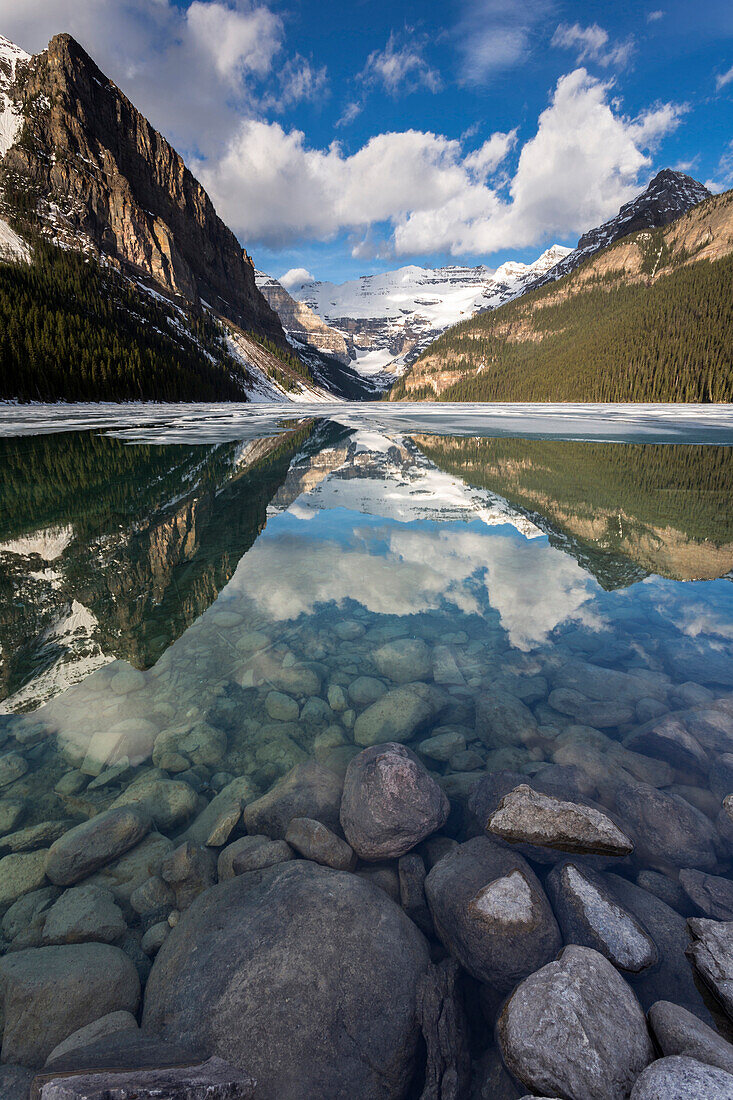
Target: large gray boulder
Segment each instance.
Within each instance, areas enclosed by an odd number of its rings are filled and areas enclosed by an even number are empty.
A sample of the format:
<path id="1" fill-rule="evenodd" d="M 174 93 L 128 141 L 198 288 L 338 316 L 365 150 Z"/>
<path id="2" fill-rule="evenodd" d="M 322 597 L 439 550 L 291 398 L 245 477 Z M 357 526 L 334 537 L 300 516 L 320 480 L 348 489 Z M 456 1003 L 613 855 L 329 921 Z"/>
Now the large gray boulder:
<path id="1" fill-rule="evenodd" d="M 616 796 L 616 805 L 634 842 L 636 856 L 645 864 L 662 869 L 669 867 L 685 867 L 709 871 L 715 869 L 717 862 L 715 847 L 717 836 L 714 826 L 706 816 L 680 796 L 662 791 L 645 784 L 618 788 Z"/>
<path id="2" fill-rule="evenodd" d="M 600 952 L 619 969 L 636 973 L 654 965 L 659 957 L 652 939 L 634 916 L 621 906 L 611 893 L 601 876 L 573 863 L 566 863 L 554 867 L 546 879 L 546 887 L 566 943 L 572 943 L 592 948 Z"/>
<path id="3" fill-rule="evenodd" d="M 718 1033 L 681 1006 L 668 1001 L 659 1001 L 652 1006 L 648 1013 L 648 1020 L 653 1034 L 662 1053 L 666 1056 L 685 1055 L 733 1074 L 733 1046 Z"/>
<path id="4" fill-rule="evenodd" d="M 722 1004 L 730 1018 L 733 1019 L 733 922 L 721 922 L 700 918 L 692 918 L 687 922 L 694 941 L 687 949 L 688 956 L 694 964 L 696 971 Z"/>
<path id="5" fill-rule="evenodd" d="M 690 1057 L 674 1056 L 660 1059 L 648 1067 L 637 1080 L 631 1093 L 630 1100 L 733 1100 L 733 1076 L 723 1070 L 703 1064 Z"/>
<path id="6" fill-rule="evenodd" d="M 522 784 L 506 795 L 489 818 L 487 831 L 512 843 L 525 843 L 550 849 L 582 854 L 610 855 L 622 857 L 633 851 L 633 843 L 606 814 L 592 807 L 543 794 L 526 784 Z"/>
<path id="7" fill-rule="evenodd" d="M 140 842 L 151 829 L 150 815 L 140 807 L 124 806 L 104 812 L 71 829 L 51 845 L 46 858 L 46 875 L 55 885 L 72 885 L 123 854 Z"/>
<path id="8" fill-rule="evenodd" d="M 332 771 L 310 760 L 296 765 L 263 796 L 247 805 L 244 814 L 244 823 L 248 833 L 254 835 L 265 835 L 277 840 L 284 840 L 290 821 L 298 817 L 307 817 L 320 821 L 330 829 L 339 830 L 339 814 L 343 781 Z"/>
<path id="9" fill-rule="evenodd" d="M 418 1037 L 416 998 L 418 983 L 430 963 L 427 943 L 416 927 L 384 893 L 352 874 L 334 871 L 307 861 L 296 861 L 222 882 L 198 898 L 171 933 L 158 954 L 146 988 L 143 1028 L 223 1058 L 254 1076 L 259 1100 L 299 1100 L 307 1096 L 357 1096 L 362 1100 L 397 1100 L 405 1096 L 413 1073 Z"/>
<path id="10" fill-rule="evenodd" d="M 111 945 L 87 943 L 25 950 L 7 955 L 0 959 L 0 1001 L 4 1009 L 2 1061 L 22 1064 L 31 1068 L 42 1066 L 50 1052 L 73 1032 L 108 1013 L 119 1010 L 136 1012 L 140 994 L 140 982 L 134 965 L 122 950 Z"/>
<path id="11" fill-rule="evenodd" d="M 504 1059 L 511 1072 L 527 1087 L 540 1096 L 563 1096 L 567 1100 L 626 1100 L 637 1077 L 655 1056 L 643 1012 L 632 990 L 611 964 L 597 952 L 588 948 L 572 945 L 565 948 L 559 958 L 525 979 L 511 996 L 499 1019 L 497 1035 Z"/>
<path id="12" fill-rule="evenodd" d="M 425 891 L 437 934 L 445 946 L 472 976 L 506 992 L 528 974 L 554 957 L 562 943 L 560 932 L 546 896 L 536 876 L 522 856 L 510 851 L 488 838 L 477 837 L 462 844 L 437 862 L 425 879 Z"/>
<path id="13" fill-rule="evenodd" d="M 414 754 L 402 744 L 387 743 L 369 747 L 349 762 L 345 777 L 340 812 L 341 826 L 350 845 L 361 859 L 373 861 L 400 857 L 446 823 L 450 808 L 448 799 Z"/>
<path id="14" fill-rule="evenodd" d="M 117 1100 L 182 1100 L 253 1100 L 255 1093 L 255 1082 L 246 1074 L 228 1065 L 215 1056 L 202 1064 L 158 1069 L 144 1069 L 119 1072 L 105 1071 L 57 1078 L 44 1085 L 40 1100 L 108 1100 L 113 1097 Z"/>

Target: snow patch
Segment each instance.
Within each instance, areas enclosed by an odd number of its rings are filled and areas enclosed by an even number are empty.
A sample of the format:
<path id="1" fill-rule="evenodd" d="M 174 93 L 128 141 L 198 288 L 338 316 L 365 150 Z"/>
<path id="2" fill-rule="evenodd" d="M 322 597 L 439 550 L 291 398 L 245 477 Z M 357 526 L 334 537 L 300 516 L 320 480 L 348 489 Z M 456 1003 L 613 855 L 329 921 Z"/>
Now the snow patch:
<path id="1" fill-rule="evenodd" d="M 21 61 L 25 62 L 30 60 L 30 55 L 18 47 L 5 37 L 0 36 L 0 157 L 3 157 L 8 150 L 16 141 L 23 123 L 23 117 L 18 106 L 7 96 L 7 91 L 15 79 L 17 63 Z"/>
<path id="2" fill-rule="evenodd" d="M 56 561 L 75 537 L 72 525 L 65 525 L 46 528 L 20 538 L 0 543 L 0 553 L 7 553 L 26 557 L 33 555 L 37 555 L 47 562 Z"/>

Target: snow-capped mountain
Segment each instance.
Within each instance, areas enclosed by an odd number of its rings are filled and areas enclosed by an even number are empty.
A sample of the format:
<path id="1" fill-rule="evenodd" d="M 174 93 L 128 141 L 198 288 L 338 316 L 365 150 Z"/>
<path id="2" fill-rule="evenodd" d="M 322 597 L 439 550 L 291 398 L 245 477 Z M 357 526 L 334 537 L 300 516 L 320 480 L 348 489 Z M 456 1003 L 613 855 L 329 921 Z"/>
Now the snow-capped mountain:
<path id="1" fill-rule="evenodd" d="M 533 281 L 524 289 L 529 290 L 560 278 L 572 271 L 598 251 L 622 238 L 640 230 L 666 226 L 697 204 L 710 197 L 711 192 L 702 184 L 686 174 L 665 168 L 653 178 L 646 189 L 634 199 L 622 206 L 615 217 L 582 235 L 576 248 L 568 253 L 548 271 Z"/>
<path id="2" fill-rule="evenodd" d="M 292 297 L 305 305 L 332 330 L 342 335 L 359 373 L 386 387 L 447 327 L 482 310 L 491 309 L 521 294 L 528 284 L 557 264 L 570 250 L 554 244 L 530 265 L 509 260 L 494 271 L 483 265 L 475 267 L 449 266 L 433 269 L 411 266 L 338 284 L 327 282 L 305 283 L 292 292 Z M 287 332 L 288 324 L 281 316 Z"/>

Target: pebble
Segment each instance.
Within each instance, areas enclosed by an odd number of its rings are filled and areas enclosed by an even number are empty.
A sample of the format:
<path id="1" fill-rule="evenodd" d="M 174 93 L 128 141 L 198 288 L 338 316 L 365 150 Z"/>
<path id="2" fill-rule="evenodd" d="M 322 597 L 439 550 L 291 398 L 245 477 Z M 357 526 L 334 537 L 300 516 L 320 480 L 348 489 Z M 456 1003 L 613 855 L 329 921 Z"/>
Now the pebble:
<path id="1" fill-rule="evenodd" d="M 28 853 L 13 853 L 0 859 L 0 908 L 7 907 L 23 895 L 36 890 L 46 882 L 46 861 L 49 849 L 42 849 Z"/>

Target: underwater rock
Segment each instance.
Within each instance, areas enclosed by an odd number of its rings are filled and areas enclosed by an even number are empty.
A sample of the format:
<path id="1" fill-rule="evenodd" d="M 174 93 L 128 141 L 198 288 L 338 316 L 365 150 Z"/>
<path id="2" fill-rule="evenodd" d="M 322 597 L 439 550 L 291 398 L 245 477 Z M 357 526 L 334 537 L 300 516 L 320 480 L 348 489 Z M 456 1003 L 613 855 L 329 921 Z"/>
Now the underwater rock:
<path id="1" fill-rule="evenodd" d="M 648 1020 L 653 1034 L 664 1056 L 685 1055 L 733 1074 L 733 1046 L 714 1030 L 681 1006 L 668 1001 L 658 1001 L 648 1010 Z"/>
<path id="2" fill-rule="evenodd" d="M 324 825 L 320 822 L 309 818 L 301 817 L 290 820 L 285 839 L 286 843 L 304 858 L 337 870 L 350 871 L 356 867 L 357 858 L 352 848 Z"/>
<path id="3" fill-rule="evenodd" d="M 139 808 L 124 806 L 106 811 L 71 829 L 52 845 L 46 857 L 46 873 L 49 879 L 57 885 L 70 885 L 81 880 L 135 846 L 147 835 L 151 827 L 151 821 L 148 813 Z"/>
<path id="4" fill-rule="evenodd" d="M 116 947 L 105 944 L 85 944 L 44 947 L 17 952 L 0 958 L 0 994 L 4 1002 L 3 1060 L 22 1064 L 31 1068 L 42 1066 L 50 1052 L 73 1032 L 112 1011 L 121 1010 L 136 1013 L 140 994 L 140 984 L 137 972 L 125 953 Z"/>
<path id="5" fill-rule="evenodd" d="M 635 1080 L 654 1057 L 654 1050 L 648 1033 L 644 1014 L 633 992 L 617 971 L 601 954 L 586 947 L 572 945 L 565 948 L 557 961 L 551 962 L 524 980 L 511 996 L 499 1019 L 497 1033 L 504 1060 L 512 1073 L 535 1093 L 548 1096 L 560 1095 L 575 1100 L 626 1100 Z"/>
<path id="6" fill-rule="evenodd" d="M 402 744 L 388 742 L 365 749 L 350 762 L 346 772 L 340 811 L 341 826 L 351 846 L 360 858 L 371 861 L 393 858 L 403 855 L 430 834 L 440 829 L 448 818 L 449 806 L 447 798 L 414 754 Z"/>
<path id="7" fill-rule="evenodd" d="M 460 845 L 437 862 L 426 878 L 425 891 L 437 934 L 446 948 L 472 976 L 501 990 L 508 991 L 521 979 L 551 959 L 561 947 L 562 940 L 553 912 L 538 879 L 523 858 L 485 837 L 477 837 Z"/>
<path id="8" fill-rule="evenodd" d="M 221 883 L 195 901 L 158 952 L 146 990 L 143 1027 L 157 1035 L 214 1052 L 255 1076 L 262 1100 L 294 1100 L 299 1097 L 353 1095 L 365 1100 L 404 1097 L 413 1073 L 419 1034 L 416 1004 L 418 982 L 429 966 L 428 948 L 423 936 L 397 905 L 359 877 L 300 860 Z"/>
<path id="9" fill-rule="evenodd" d="M 354 727 L 354 742 L 362 746 L 369 746 L 389 741 L 404 742 L 409 740 L 420 730 L 435 720 L 446 705 L 445 698 L 439 690 L 427 684 L 417 682 L 390 690 L 361 713 L 356 720 Z"/>
<path id="10" fill-rule="evenodd" d="M 335 773 L 313 761 L 307 761 L 294 767 L 263 796 L 247 805 L 243 817 L 248 834 L 264 834 L 273 839 L 284 839 L 290 821 L 295 817 L 305 817 L 314 818 L 333 830 L 340 831 L 339 815 L 343 782 Z"/>

